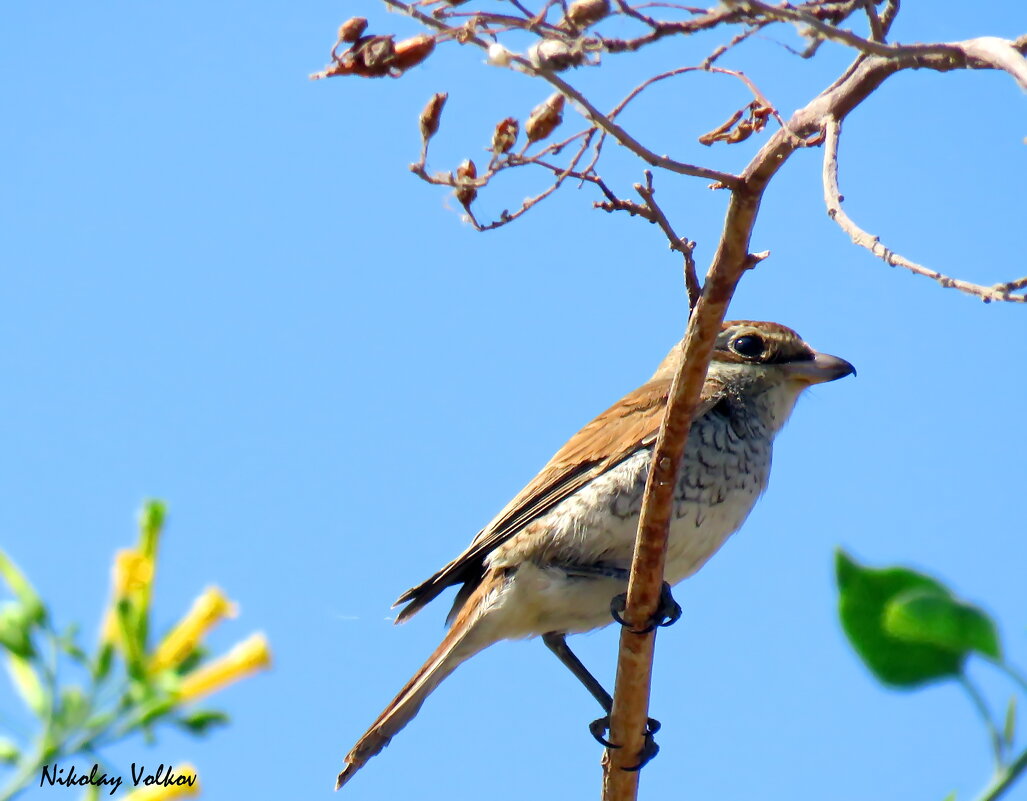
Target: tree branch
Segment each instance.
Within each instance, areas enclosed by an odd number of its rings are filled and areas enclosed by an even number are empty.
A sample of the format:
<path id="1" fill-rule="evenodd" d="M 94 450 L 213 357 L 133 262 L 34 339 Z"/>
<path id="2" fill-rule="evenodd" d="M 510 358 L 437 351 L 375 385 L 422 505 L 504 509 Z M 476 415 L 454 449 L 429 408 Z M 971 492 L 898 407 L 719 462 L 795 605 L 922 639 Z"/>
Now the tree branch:
<path id="1" fill-rule="evenodd" d="M 948 49 L 925 48 L 882 56 L 860 55 L 840 79 L 793 115 L 786 128 L 776 131 L 740 175 L 741 185 L 732 188 L 724 226 L 700 299 L 689 319 L 683 346 L 683 358 L 669 393 L 666 413 L 654 450 L 644 496 L 623 618 L 629 625 L 622 629 L 609 739 L 622 747 L 607 751 L 604 758 L 603 801 L 631 801 L 637 797 L 638 772 L 624 769 L 635 765 L 643 745 L 648 709 L 656 631 L 637 635 L 629 629 L 642 629 L 656 612 L 660 597 L 674 490 L 690 427 L 711 357 L 713 347 L 739 279 L 756 260 L 749 252 L 751 235 L 762 196 L 770 180 L 798 147 L 793 131 L 804 137 L 819 131 L 827 119 L 842 119 L 891 75 L 903 69 L 924 68 L 946 71 L 957 67 Z"/>
<path id="2" fill-rule="evenodd" d="M 855 223 L 842 208 L 843 197 L 838 186 L 838 147 L 841 130 L 841 121 L 829 116 L 825 123 L 826 134 L 823 173 L 824 196 L 828 214 L 850 238 L 856 244 L 865 248 L 891 266 L 900 266 L 915 274 L 936 280 L 942 287 L 953 288 L 980 298 L 986 302 L 1003 301 L 1023 303 L 1027 302 L 1027 296 L 1014 294 L 1014 290 L 1023 288 L 1018 281 L 988 287 L 948 276 L 912 261 L 893 251 L 881 243 L 880 238 L 867 232 Z"/>

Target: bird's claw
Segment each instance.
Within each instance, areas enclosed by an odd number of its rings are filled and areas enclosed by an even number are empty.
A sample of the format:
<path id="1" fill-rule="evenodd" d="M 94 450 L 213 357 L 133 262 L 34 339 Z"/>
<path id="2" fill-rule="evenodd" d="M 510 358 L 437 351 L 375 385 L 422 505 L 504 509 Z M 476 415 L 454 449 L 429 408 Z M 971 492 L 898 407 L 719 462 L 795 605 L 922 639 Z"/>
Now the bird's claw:
<path id="1" fill-rule="evenodd" d="M 656 756 L 660 749 L 654 738 L 655 733 L 661 729 L 661 723 L 653 718 L 648 717 L 643 747 L 639 756 L 638 764 L 622 769 L 631 772 L 639 770 Z M 604 737 L 604 733 L 609 729 L 610 719 L 608 715 L 591 722 L 589 726 L 589 730 L 593 737 L 602 745 L 608 748 L 615 749 L 620 748 L 620 745 L 610 742 Z"/>
<path id="2" fill-rule="evenodd" d="M 659 753 L 660 749 L 659 745 L 654 741 L 652 729 L 648 729 L 645 738 L 642 750 L 639 756 L 639 760 L 638 764 L 628 767 L 622 769 L 629 772 L 636 772 L 640 770 Z"/>
<path id="3" fill-rule="evenodd" d="M 657 627 L 664 627 L 674 624 L 681 616 L 683 610 L 673 597 L 670 586 L 667 582 L 662 582 L 660 599 L 655 613 L 651 619 L 649 625 L 640 630 L 630 628 L 628 623 L 624 620 L 622 615 L 626 608 L 626 593 L 619 594 L 611 600 L 610 610 L 612 618 L 633 633 L 641 635 L 651 632 Z"/>
<path id="4" fill-rule="evenodd" d="M 590 723 L 588 728 L 594 739 L 605 747 L 614 749 L 622 747 L 605 739 L 604 734 L 609 728 L 610 722 L 610 717 L 608 715 L 595 720 Z"/>

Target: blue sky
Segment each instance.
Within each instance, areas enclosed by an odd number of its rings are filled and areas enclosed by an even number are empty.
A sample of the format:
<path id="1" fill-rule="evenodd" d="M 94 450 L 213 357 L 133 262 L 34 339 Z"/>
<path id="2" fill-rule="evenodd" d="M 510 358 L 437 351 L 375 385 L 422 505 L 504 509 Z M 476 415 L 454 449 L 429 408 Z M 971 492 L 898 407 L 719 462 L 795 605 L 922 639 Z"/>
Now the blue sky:
<path id="1" fill-rule="evenodd" d="M 0 34 L 5 116 L 0 204 L 0 333 L 5 381 L 0 429 L 0 540 L 66 621 L 81 621 L 89 638 L 107 596 L 111 553 L 134 540 L 133 514 L 144 497 L 164 497 L 171 510 L 156 592 L 157 626 L 170 626 L 206 584 L 217 583 L 242 605 L 242 616 L 211 637 L 216 650 L 263 629 L 275 648 L 276 668 L 217 697 L 235 723 L 202 742 L 172 735 L 111 750 L 114 761 L 193 761 L 211 799 L 327 798 L 344 752 L 441 638 L 445 599 L 400 629 L 390 624 L 390 601 L 453 557 L 576 429 L 646 377 L 685 327 L 679 263 L 653 226 L 590 209 L 595 193 L 570 187 L 516 225 L 482 236 L 461 222 L 453 200 L 407 173 L 418 152 L 417 113 L 433 91 L 449 90 L 450 102 L 428 164 L 438 170 L 481 155 L 499 118 L 524 115 L 549 92 L 523 77 L 481 65 L 481 54 L 449 44 L 401 80 L 307 82 L 325 62 L 337 24 L 354 12 L 370 17 L 374 33 L 415 30 L 373 4 L 188 2 L 173 4 L 11 5 Z M 659 637 L 652 714 L 663 721 L 662 754 L 643 774 L 644 797 L 893 799 L 969 797 L 989 775 L 987 744 L 968 701 L 952 686 L 900 694 L 879 688 L 851 653 L 836 622 L 831 550 L 840 543 L 864 561 L 920 566 L 996 614 L 1012 660 L 1027 666 L 1024 517 L 1024 307 L 987 305 L 886 266 L 850 244 L 822 211 L 819 149 L 796 154 L 767 194 L 752 246 L 773 254 L 743 281 L 730 316 L 779 321 L 857 366 L 860 376 L 811 391 L 778 441 L 771 487 L 745 527 L 700 574 L 676 590 L 685 617 Z M 846 122 L 840 179 L 850 215 L 913 260 L 987 284 L 1023 275 L 1024 97 L 1006 75 L 980 72 L 897 75 Z M 595 705 L 539 642 L 501 644 L 477 657 L 442 686 L 413 724 L 344 791 L 355 799 L 596 797 L 600 749 L 586 732 Z M 691 76 L 665 84 L 625 116 L 659 151 L 735 170 L 759 143 L 706 150 L 693 141 L 749 99 L 728 77 Z M 1027 29 L 1027 11 L 1013 0 L 976 5 L 909 0 L 894 32 L 900 41 L 1017 35 Z M 850 56 L 829 46 L 812 62 L 799 62 L 769 40 L 754 40 L 722 63 L 745 70 L 785 113 L 831 81 Z M 725 202 L 698 180 L 657 176 L 657 195 L 706 268 Z M 669 42 L 642 60 L 620 59 L 568 76 L 606 107 L 660 66 L 699 62 L 714 41 Z M 498 182 L 477 203 L 495 214 L 542 187 L 540 175 Z M 616 631 L 575 638 L 584 661 L 612 683 Z M 612 149 L 603 174 L 626 195 L 641 168 Z M 973 671 L 998 709 L 1012 688 L 982 667 Z M 0 709 L 10 714 L 19 702 L 0 688 Z M 1027 800 L 1027 783 L 1007 797 Z"/>

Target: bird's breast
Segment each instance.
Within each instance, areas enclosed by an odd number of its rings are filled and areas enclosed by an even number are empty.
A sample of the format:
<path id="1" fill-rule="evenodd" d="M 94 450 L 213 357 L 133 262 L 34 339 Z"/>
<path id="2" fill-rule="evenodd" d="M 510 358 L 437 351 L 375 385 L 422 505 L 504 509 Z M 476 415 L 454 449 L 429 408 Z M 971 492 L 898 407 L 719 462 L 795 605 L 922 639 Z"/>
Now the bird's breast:
<path id="1" fill-rule="evenodd" d="M 674 584 L 698 570 L 743 523 L 767 483 L 771 459 L 771 438 L 733 426 L 730 417 L 709 413 L 692 428 L 676 487 L 666 566 L 667 581 Z M 639 449 L 539 518 L 494 552 L 489 560 L 490 566 L 511 566 L 529 561 L 537 565 L 601 565 L 627 569 L 630 564 L 652 452 L 652 447 Z"/>

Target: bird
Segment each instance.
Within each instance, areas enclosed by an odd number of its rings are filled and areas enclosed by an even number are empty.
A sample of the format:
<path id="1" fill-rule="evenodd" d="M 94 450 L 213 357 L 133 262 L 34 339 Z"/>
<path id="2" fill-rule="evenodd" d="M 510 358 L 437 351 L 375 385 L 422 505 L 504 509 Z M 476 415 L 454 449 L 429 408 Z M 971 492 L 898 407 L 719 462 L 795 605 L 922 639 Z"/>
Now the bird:
<path id="1" fill-rule="evenodd" d="M 538 636 L 583 683 L 609 715 L 612 699 L 567 646 L 566 635 L 594 630 L 613 622 L 619 597 L 623 603 L 646 479 L 672 381 L 682 359 L 683 341 L 673 346 L 650 379 L 588 423 L 554 455 L 539 473 L 478 533 L 463 552 L 423 582 L 403 593 L 393 606 L 403 606 L 395 621 L 402 624 L 450 586 L 459 586 L 447 622 L 449 629 L 441 643 L 347 754 L 335 788 L 341 788 L 415 716 L 430 693 L 463 662 L 498 641 Z M 731 321 L 722 324 L 692 423 L 676 485 L 665 567 L 666 618 L 680 614 L 668 588 L 695 573 L 743 523 L 768 483 L 773 441 L 805 388 L 856 373 L 846 360 L 814 351 L 794 330 L 773 322 Z M 598 740 L 606 724 L 602 718 L 591 727 Z"/>

